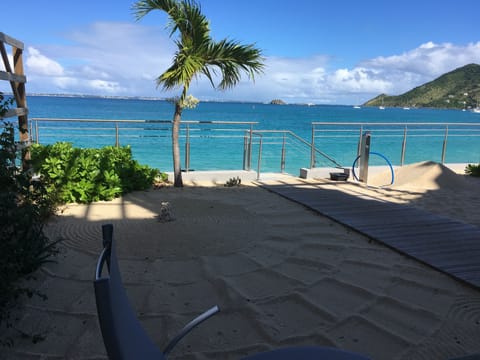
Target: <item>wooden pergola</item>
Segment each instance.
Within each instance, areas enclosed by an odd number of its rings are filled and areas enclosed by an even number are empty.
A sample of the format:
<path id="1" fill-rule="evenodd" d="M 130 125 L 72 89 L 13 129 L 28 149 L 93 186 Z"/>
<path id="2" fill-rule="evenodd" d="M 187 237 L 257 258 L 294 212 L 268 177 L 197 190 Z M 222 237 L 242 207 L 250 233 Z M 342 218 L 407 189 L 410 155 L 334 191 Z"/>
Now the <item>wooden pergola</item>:
<path id="1" fill-rule="evenodd" d="M 0 51 L 3 64 L 4 70 L 0 70 L 0 80 L 7 81 L 10 83 L 13 96 L 15 100 L 15 107 L 8 110 L 0 119 L 14 117 L 18 117 L 19 139 L 21 145 L 29 145 L 29 139 L 28 113 L 25 86 L 27 80 L 24 73 L 23 56 L 24 44 L 20 41 L 0 32 Z M 28 152 L 23 152 L 23 160 L 27 160 L 29 156 Z M 10 61 L 10 56 L 13 61 L 13 67 Z M 7 45 L 11 50 L 9 55 Z"/>

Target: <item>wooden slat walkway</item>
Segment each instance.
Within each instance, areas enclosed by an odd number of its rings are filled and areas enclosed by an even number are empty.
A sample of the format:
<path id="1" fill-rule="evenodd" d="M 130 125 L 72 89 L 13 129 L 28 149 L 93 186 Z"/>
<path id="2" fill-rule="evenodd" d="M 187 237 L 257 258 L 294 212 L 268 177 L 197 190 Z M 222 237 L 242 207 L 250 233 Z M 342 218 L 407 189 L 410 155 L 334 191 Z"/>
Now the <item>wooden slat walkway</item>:
<path id="1" fill-rule="evenodd" d="M 478 288 L 480 284 L 480 227 L 447 218 L 410 206 L 377 200 L 366 196 L 354 195 L 321 184 L 317 185 L 313 183 L 286 183 L 279 181 L 258 182 L 263 187 L 284 197 L 299 203 L 313 210 L 399 251 L 415 258 L 439 270 L 447 273 Z"/>

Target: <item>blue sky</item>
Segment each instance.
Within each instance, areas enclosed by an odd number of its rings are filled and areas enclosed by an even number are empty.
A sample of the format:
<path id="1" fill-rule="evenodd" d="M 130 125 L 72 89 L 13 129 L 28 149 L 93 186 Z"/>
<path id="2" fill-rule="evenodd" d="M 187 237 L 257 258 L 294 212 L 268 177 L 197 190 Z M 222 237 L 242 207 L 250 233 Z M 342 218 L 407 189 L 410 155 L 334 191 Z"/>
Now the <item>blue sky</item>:
<path id="1" fill-rule="evenodd" d="M 191 87 L 191 94 L 202 100 L 268 101 L 279 98 L 291 103 L 350 104 L 363 102 L 381 93 L 400 94 L 456 68 L 471 63 L 480 63 L 480 34 L 478 22 L 478 2 L 474 0 L 459 0 L 449 3 L 430 0 L 377 1 L 263 0 L 202 0 L 201 5 L 204 13 L 210 21 L 213 39 L 218 40 L 226 37 L 245 43 L 254 43 L 263 51 L 266 65 L 265 73 L 252 82 L 245 78 L 236 88 L 226 91 L 214 91 L 207 80 L 200 77 Z M 25 69 L 28 81 L 27 91 L 31 93 L 66 93 L 104 95 L 165 97 L 172 96 L 156 88 L 155 80 L 170 64 L 175 48 L 165 29 L 167 19 L 162 12 L 151 13 L 139 22 L 135 21 L 131 8 L 133 0 L 86 0 L 82 1 L 36 0 L 23 0 L 9 3 L 9 11 L 20 16 L 3 17 L 0 30 L 25 43 Z"/>

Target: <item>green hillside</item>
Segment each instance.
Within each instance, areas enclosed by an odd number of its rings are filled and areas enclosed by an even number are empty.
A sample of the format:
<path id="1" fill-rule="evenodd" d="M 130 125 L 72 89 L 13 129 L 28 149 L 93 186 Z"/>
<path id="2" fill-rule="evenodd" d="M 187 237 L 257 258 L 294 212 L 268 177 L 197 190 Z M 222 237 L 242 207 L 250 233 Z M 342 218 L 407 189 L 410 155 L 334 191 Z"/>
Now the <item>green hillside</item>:
<path id="1" fill-rule="evenodd" d="M 378 106 L 382 105 L 382 100 L 385 107 L 422 107 L 445 108 L 454 108 L 459 109 L 476 107 L 478 102 L 480 102 L 480 65 L 476 64 L 470 64 L 445 74 L 430 82 L 415 88 L 401 95 L 395 96 L 390 96 L 382 94 L 366 102 L 363 106 Z"/>

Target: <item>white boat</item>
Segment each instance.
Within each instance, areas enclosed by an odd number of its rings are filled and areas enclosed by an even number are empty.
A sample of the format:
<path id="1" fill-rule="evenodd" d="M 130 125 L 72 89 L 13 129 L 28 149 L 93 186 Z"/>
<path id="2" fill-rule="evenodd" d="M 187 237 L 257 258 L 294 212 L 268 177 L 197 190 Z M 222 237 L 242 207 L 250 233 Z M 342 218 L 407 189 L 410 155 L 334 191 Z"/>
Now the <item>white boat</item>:
<path id="1" fill-rule="evenodd" d="M 474 108 L 472 110 L 473 113 L 480 113 L 479 99 L 477 97 L 477 106 Z"/>
<path id="2" fill-rule="evenodd" d="M 380 110 L 385 110 L 384 101 L 383 95 L 382 97 L 382 105 L 380 106 L 379 107 Z"/>
<path id="3" fill-rule="evenodd" d="M 356 104 L 352 107 L 355 109 L 361 109 L 360 101 L 359 100 L 361 99 L 357 98 Z"/>

